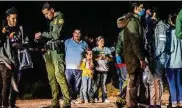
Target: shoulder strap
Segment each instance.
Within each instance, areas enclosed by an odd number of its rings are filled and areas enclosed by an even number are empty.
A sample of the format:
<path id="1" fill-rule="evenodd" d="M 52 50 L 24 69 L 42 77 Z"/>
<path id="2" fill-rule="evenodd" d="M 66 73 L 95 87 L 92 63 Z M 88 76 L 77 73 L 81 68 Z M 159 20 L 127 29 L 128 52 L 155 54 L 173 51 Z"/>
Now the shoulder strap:
<path id="1" fill-rule="evenodd" d="M 22 26 L 19 26 L 20 32 L 21 32 L 22 44 L 24 43 L 24 39 L 23 28 Z"/>

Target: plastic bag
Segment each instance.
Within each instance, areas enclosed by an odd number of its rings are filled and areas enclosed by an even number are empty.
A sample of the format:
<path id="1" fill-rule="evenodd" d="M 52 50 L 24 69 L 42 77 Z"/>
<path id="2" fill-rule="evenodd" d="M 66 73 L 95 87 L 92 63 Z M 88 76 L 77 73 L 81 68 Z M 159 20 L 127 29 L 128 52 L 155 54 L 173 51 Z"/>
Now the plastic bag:
<path id="1" fill-rule="evenodd" d="M 32 68 L 33 68 L 33 64 L 32 59 L 29 52 L 26 48 L 22 48 L 24 49 L 18 49 L 18 54 L 19 66 L 19 70 L 27 69 Z"/>

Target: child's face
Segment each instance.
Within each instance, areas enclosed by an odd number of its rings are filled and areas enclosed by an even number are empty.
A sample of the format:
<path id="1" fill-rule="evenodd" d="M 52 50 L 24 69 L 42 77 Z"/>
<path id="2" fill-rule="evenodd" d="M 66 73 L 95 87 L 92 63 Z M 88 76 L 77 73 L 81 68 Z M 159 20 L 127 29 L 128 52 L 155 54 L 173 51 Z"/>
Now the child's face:
<path id="1" fill-rule="evenodd" d="M 88 51 L 86 55 L 87 60 L 88 59 L 91 59 L 92 57 L 92 52 L 90 51 Z"/>
<path id="2" fill-rule="evenodd" d="M 104 45 L 104 39 L 100 39 L 97 43 L 99 47 L 100 46 L 103 47 Z"/>

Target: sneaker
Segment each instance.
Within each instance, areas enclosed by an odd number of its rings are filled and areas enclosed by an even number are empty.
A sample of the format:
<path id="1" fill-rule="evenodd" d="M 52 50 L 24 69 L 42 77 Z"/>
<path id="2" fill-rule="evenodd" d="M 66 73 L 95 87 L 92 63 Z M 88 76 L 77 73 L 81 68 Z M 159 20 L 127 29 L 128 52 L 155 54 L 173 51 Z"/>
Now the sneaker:
<path id="1" fill-rule="evenodd" d="M 89 103 L 88 100 L 85 100 L 84 103 L 88 104 Z"/>
<path id="2" fill-rule="evenodd" d="M 177 104 L 172 104 L 172 107 L 177 107 Z"/>
<path id="3" fill-rule="evenodd" d="M 94 100 L 95 103 L 98 103 L 99 100 L 96 98 Z"/>
<path id="4" fill-rule="evenodd" d="M 79 105 L 80 104 L 84 103 L 84 101 L 85 100 L 81 99 L 79 100 L 78 101 Z"/>
<path id="5" fill-rule="evenodd" d="M 82 99 L 75 99 L 77 100 L 73 100 L 72 99 L 71 104 L 77 104 L 84 103 L 84 100 Z"/>
<path id="6" fill-rule="evenodd" d="M 94 103 L 94 100 L 92 99 L 91 98 L 89 102 L 91 103 Z"/>
<path id="7" fill-rule="evenodd" d="M 107 98 L 106 100 L 105 98 L 104 103 L 110 103 L 110 102 Z"/>
<path id="8" fill-rule="evenodd" d="M 72 99 L 71 104 L 77 104 L 80 103 L 76 100 L 73 100 Z"/>

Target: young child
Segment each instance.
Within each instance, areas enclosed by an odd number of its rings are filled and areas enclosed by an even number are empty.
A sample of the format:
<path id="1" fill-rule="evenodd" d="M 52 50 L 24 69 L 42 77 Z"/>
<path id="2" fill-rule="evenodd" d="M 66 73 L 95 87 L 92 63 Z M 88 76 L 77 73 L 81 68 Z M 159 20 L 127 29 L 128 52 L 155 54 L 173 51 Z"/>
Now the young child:
<path id="1" fill-rule="evenodd" d="M 104 37 L 103 36 L 99 36 L 96 38 L 97 46 L 98 47 L 94 47 L 92 50 L 94 54 L 94 59 L 96 63 L 96 66 L 94 67 L 96 71 L 95 72 L 94 78 L 94 82 L 96 86 L 94 87 L 97 87 L 93 90 L 95 90 L 95 94 L 94 99 L 95 97 L 95 102 L 98 102 L 99 99 L 98 98 L 99 87 L 101 87 L 102 91 L 102 102 L 106 103 L 110 103 L 111 102 L 107 99 L 107 95 L 106 82 L 107 78 L 110 67 L 110 61 L 112 61 L 112 56 L 110 48 L 106 47 L 105 47 L 104 43 L 105 43 Z"/>
<path id="2" fill-rule="evenodd" d="M 92 51 L 88 49 L 85 54 L 85 57 L 82 61 L 80 67 L 82 71 L 82 84 L 80 97 L 82 97 L 85 103 L 88 103 L 90 98 L 92 97 L 89 96 L 92 84 L 93 72 L 94 72 L 93 69 L 94 66 L 92 58 Z"/>

